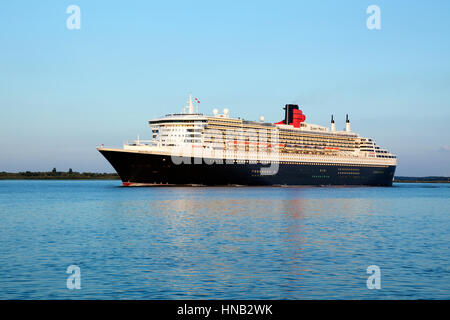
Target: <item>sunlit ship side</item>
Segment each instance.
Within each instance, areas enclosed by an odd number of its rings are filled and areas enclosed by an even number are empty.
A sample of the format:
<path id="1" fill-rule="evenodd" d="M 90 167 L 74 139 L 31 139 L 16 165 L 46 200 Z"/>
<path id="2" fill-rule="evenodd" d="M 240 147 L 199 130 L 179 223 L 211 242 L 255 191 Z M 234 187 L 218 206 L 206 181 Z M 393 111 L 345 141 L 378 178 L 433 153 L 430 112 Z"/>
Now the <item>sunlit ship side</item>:
<path id="1" fill-rule="evenodd" d="M 333 116 L 330 128 L 304 122 L 305 117 L 297 105 L 289 104 L 285 106 L 285 119 L 275 124 L 265 122 L 263 117 L 258 121 L 250 121 L 230 117 L 227 108 L 221 115 L 216 108 L 211 116 L 195 112 L 191 96 L 183 113 L 171 114 L 149 121 L 153 134 L 153 139 L 145 141 L 139 139 L 131 143 L 126 143 L 122 149 L 99 147 L 98 149 L 116 170 L 125 186 L 174 185 L 354 185 L 391 186 L 397 163 L 396 156 L 378 146 L 372 139 L 362 137 L 351 131 L 349 118 L 347 116 L 345 130 L 336 131 Z"/>

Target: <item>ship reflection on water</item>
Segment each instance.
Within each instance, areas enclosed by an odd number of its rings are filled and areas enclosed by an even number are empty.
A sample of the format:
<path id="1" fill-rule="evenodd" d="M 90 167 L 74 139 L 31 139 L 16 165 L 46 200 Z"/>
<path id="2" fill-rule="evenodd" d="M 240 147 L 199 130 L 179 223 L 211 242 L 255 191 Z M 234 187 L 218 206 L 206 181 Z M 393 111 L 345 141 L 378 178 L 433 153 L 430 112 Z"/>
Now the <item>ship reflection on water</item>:
<path id="1" fill-rule="evenodd" d="M 170 292 L 169 298 L 215 297 L 220 298 L 298 298 L 324 295 L 321 285 L 340 286 L 340 290 L 350 289 L 367 293 L 365 286 L 365 269 L 372 261 L 366 254 L 367 241 L 382 240 L 377 233 L 371 231 L 371 219 L 377 220 L 378 205 L 387 205 L 368 198 L 349 197 L 347 193 L 353 193 L 361 189 L 355 188 L 241 188 L 163 188 L 156 191 L 165 195 L 159 199 L 152 196 L 150 200 L 126 201 L 122 204 L 127 213 L 123 220 L 130 222 L 130 215 L 146 230 L 148 245 L 146 253 L 150 286 L 154 279 L 154 262 L 162 267 L 159 279 L 171 279 L 165 283 L 165 292 Z M 337 197 L 321 198 L 324 192 L 330 195 L 338 193 Z M 145 189 L 141 192 L 152 194 L 154 189 Z"/>

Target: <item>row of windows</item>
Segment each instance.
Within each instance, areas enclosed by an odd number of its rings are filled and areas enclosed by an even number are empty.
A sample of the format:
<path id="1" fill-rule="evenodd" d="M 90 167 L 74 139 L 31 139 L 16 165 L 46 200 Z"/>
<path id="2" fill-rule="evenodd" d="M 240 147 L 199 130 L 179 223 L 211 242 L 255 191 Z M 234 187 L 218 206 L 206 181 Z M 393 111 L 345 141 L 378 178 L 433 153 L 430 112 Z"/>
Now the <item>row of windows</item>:
<path id="1" fill-rule="evenodd" d="M 326 137 L 308 134 L 300 136 L 297 132 L 291 133 L 285 132 L 281 133 L 281 138 L 276 142 L 271 140 L 271 129 L 264 128 L 258 130 L 252 128 L 248 131 L 242 130 L 234 131 L 236 134 L 230 136 L 231 140 L 239 143 L 246 142 L 253 142 L 257 143 L 259 138 L 257 134 L 263 131 L 263 135 L 267 133 L 267 144 L 274 143 L 284 144 L 286 146 L 280 148 L 282 152 L 287 152 L 291 153 L 297 149 L 311 149 L 313 153 L 316 153 L 318 148 L 329 147 L 339 148 L 339 150 L 325 150 L 318 154 L 331 154 L 340 151 L 347 151 L 352 152 L 359 148 L 359 142 L 353 138 L 339 137 Z M 179 128 L 171 128 L 179 125 L 164 126 L 161 131 L 161 138 L 166 139 L 170 137 L 175 139 L 175 137 L 201 138 L 202 129 L 198 127 L 194 127 L 186 128 L 186 124 L 181 124 Z M 214 136 L 209 139 L 205 139 L 205 143 L 226 143 L 222 136 Z M 220 127 L 220 131 L 229 134 L 231 130 L 225 131 L 225 129 L 229 129 L 230 123 L 210 122 L 216 124 Z M 373 143 L 363 142 L 360 151 L 373 152 Z M 267 149 L 267 146 L 245 146 L 246 150 L 251 149 Z M 171 132 L 195 132 L 195 134 L 171 134 Z M 397 158 L 394 156 L 378 155 L 379 158 Z M 157 138 L 158 129 L 154 129 L 154 138 Z M 372 141 L 372 139 L 360 139 L 363 141 Z M 386 151 L 377 151 L 377 153 L 389 153 Z M 298 150 L 299 153 L 305 153 L 305 150 Z M 196 139 L 191 141 L 200 142 Z M 310 150 L 306 152 L 312 154 Z M 184 140 L 187 142 L 192 140 Z M 376 149 L 380 149 L 377 145 Z"/>
<path id="2" fill-rule="evenodd" d="M 320 146 L 318 147 L 335 147 L 346 148 L 352 150 L 356 148 L 355 144 L 349 143 L 330 143 L 329 141 L 323 140 L 322 141 L 303 139 L 293 139 L 289 140 L 285 139 L 279 139 L 279 144 L 290 144 L 289 148 L 290 146 L 295 148 L 300 147 L 308 147 Z M 254 142 L 259 142 L 257 141 L 263 137 L 252 136 L 246 137 L 235 135 L 227 135 L 226 139 L 234 141 L 235 140 L 239 142 L 247 142 L 245 141 Z M 220 135 L 212 136 L 207 135 L 208 138 L 204 141 L 211 141 L 216 139 L 216 141 L 221 141 L 225 142 L 224 137 Z M 273 137 L 268 136 L 268 139 Z"/>

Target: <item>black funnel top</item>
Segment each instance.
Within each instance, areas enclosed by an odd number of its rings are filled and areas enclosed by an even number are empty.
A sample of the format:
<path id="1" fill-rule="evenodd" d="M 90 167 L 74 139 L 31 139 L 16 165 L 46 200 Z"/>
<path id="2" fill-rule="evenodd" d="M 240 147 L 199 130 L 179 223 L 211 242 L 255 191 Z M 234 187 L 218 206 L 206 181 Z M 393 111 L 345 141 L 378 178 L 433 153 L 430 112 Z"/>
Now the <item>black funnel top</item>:
<path id="1" fill-rule="evenodd" d="M 296 109 L 298 110 L 299 108 L 299 106 L 295 104 L 286 104 L 284 110 L 285 108 L 285 116 L 284 123 L 287 124 L 291 123 L 293 120 L 293 110 Z"/>

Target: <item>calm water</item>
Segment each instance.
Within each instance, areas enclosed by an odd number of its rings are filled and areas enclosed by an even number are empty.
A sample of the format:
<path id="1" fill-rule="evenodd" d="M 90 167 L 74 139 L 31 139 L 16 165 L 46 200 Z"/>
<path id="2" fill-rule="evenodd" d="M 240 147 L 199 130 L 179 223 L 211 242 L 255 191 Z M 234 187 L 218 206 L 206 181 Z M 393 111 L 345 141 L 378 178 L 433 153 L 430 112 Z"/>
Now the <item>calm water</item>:
<path id="1" fill-rule="evenodd" d="M 321 187 L 283 188 L 180 188 L 122 188 L 119 181 L 0 181 L 0 299 L 305 299 L 329 298 L 354 299 L 450 299 L 450 184 L 398 184 L 391 188 L 327 188 Z M 66 286 L 66 268 L 73 263 L 81 268 L 81 290 L 68 290 Z M 381 269 L 381 290 L 368 290 L 366 267 L 377 264 Z"/>

